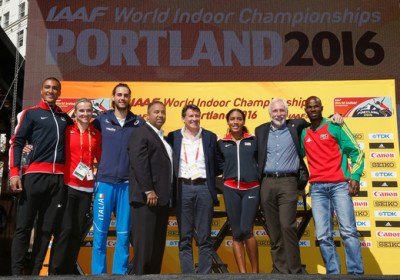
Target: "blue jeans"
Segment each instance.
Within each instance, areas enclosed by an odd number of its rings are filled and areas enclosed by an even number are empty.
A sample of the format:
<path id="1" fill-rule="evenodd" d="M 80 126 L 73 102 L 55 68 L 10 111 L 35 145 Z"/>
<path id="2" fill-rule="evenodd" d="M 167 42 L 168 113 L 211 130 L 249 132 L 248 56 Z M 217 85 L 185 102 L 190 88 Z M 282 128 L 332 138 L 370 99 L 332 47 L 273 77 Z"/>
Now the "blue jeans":
<path id="1" fill-rule="evenodd" d="M 333 215 L 335 210 L 339 226 L 340 233 L 343 240 L 345 250 L 347 270 L 348 274 L 364 274 L 364 269 L 361 254 L 361 247 L 357 232 L 353 203 L 351 196 L 348 193 L 349 182 L 340 182 L 338 183 L 311 183 L 310 190 L 312 201 L 312 211 L 315 223 L 316 232 L 316 236 L 320 246 L 320 250 L 325 264 L 327 274 L 340 274 L 340 260 L 334 244 L 333 236 L 334 232 L 333 223 Z"/>

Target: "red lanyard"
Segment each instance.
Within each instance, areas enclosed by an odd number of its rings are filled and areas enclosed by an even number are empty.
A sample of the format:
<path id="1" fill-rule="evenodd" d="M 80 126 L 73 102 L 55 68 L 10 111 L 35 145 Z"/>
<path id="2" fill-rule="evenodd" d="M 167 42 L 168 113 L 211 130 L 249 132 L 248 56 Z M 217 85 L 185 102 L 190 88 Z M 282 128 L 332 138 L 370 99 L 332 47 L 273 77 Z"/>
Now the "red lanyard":
<path id="1" fill-rule="evenodd" d="M 90 126 L 88 126 L 87 131 L 88 131 L 89 143 L 89 162 L 88 166 L 91 167 L 92 163 L 91 165 L 92 154 L 91 139 Z M 83 164 L 83 132 L 78 128 L 80 132 L 80 141 L 81 157 L 81 161 Z"/>
<path id="2" fill-rule="evenodd" d="M 195 161 L 197 162 L 199 154 L 200 145 L 201 143 L 201 138 L 198 139 L 198 144 L 196 152 Z M 185 143 L 182 142 L 184 151 L 185 162 L 188 163 L 188 161 L 186 147 Z"/>

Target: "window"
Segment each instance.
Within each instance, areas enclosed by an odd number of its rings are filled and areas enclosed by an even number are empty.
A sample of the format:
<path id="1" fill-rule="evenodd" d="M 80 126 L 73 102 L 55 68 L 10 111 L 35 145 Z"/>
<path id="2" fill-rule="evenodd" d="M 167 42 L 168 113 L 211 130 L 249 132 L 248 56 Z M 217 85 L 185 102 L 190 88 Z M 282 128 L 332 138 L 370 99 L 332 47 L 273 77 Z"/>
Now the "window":
<path id="1" fill-rule="evenodd" d="M 3 2 L 3 0 L 0 0 L 0 6 L 2 6 Z"/>
<path id="2" fill-rule="evenodd" d="M 9 12 L 8 12 L 4 14 L 4 27 L 7 27 L 9 24 Z"/>
<path id="3" fill-rule="evenodd" d="M 25 16 L 25 2 L 24 2 L 20 4 L 19 7 L 19 17 L 21 18 Z"/>
<path id="4" fill-rule="evenodd" d="M 22 47 L 24 43 L 24 30 L 22 30 L 18 32 L 17 35 L 17 39 L 18 47 Z"/>

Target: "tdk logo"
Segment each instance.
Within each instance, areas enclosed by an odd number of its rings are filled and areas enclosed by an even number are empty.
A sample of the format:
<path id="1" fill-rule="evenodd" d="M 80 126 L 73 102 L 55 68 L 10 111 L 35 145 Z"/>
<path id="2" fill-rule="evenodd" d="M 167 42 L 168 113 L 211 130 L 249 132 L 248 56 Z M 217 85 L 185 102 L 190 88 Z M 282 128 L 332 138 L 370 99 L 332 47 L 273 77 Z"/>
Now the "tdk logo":
<path id="1" fill-rule="evenodd" d="M 359 182 L 360 188 L 367 188 L 367 182 L 365 181 L 361 181 Z"/>
<path id="2" fill-rule="evenodd" d="M 371 176 L 374 178 L 397 178 L 397 172 L 378 171 L 374 172 L 371 172 Z"/>
<path id="3" fill-rule="evenodd" d="M 177 240 L 166 240 L 166 247 L 177 247 L 179 243 L 179 241 Z"/>
<path id="4" fill-rule="evenodd" d="M 400 217 L 400 211 L 375 211 L 375 217 L 390 217 L 388 218 L 392 217 L 393 218 Z"/>
<path id="5" fill-rule="evenodd" d="M 359 220 L 357 221 L 356 222 L 356 226 L 359 227 L 370 227 L 370 221 L 368 220 Z"/>
<path id="6" fill-rule="evenodd" d="M 385 140 L 393 140 L 394 138 L 394 137 L 393 133 L 376 133 L 374 134 L 368 134 L 368 138 L 371 140 L 378 140 L 376 139 Z"/>
<path id="7" fill-rule="evenodd" d="M 310 247 L 310 240 L 300 240 L 299 243 L 299 247 Z"/>

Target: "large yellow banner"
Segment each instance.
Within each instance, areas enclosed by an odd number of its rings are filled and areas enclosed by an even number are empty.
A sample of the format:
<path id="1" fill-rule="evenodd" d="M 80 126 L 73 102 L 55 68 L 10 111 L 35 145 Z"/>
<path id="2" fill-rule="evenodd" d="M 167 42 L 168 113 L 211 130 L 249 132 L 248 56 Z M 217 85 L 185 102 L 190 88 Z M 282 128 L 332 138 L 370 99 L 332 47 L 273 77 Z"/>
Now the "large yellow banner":
<path id="1" fill-rule="evenodd" d="M 181 110 L 184 105 L 191 103 L 198 105 L 201 110 L 201 125 L 223 137 L 227 131 L 225 114 L 234 107 L 242 109 L 247 115 L 246 125 L 252 133 L 255 127 L 270 120 L 268 112 L 268 105 L 273 98 L 280 97 L 286 99 L 289 105 L 289 118 L 305 118 L 304 102 L 307 97 L 313 95 L 320 97 L 324 106 L 324 116 L 328 116 L 336 112 L 342 114 L 365 153 L 365 167 L 361 182 L 361 196 L 353 198 L 366 274 L 399 274 L 398 259 L 392 257 L 400 246 L 400 210 L 397 178 L 399 161 L 394 80 L 366 80 L 360 81 L 277 82 L 194 83 L 127 82 L 132 90 L 132 111 L 146 118 L 147 106 L 152 100 L 160 100 L 167 105 L 167 121 L 163 128 L 167 132 L 183 127 L 181 119 Z M 63 83 L 63 92 L 58 104 L 67 111 L 71 109 L 75 99 L 84 96 L 92 99 L 98 112 L 109 108 L 111 93 L 117 82 L 82 82 L 68 81 Z M 324 266 L 314 234 L 314 227 L 311 219 L 300 240 L 302 262 L 309 273 L 325 273 Z M 178 248 L 178 231 L 175 218 L 171 217 L 167 234 L 167 242 L 162 273 L 179 273 Z M 262 226 L 257 226 L 253 229 L 259 245 L 260 272 L 271 272 L 270 241 Z M 227 264 L 229 272 L 237 272 L 232 252 L 232 237 L 228 234 L 217 251 L 223 263 Z M 90 241 L 88 247 L 82 248 L 82 256 L 80 262 L 86 273 L 90 273 Z M 345 273 L 344 247 L 336 224 L 335 239 L 342 262 L 342 272 Z M 213 234 L 217 235 L 227 218 L 214 218 L 213 225 Z M 299 200 L 299 210 L 303 210 L 303 201 Z M 224 211 L 223 203 L 217 210 Z M 307 198 L 307 207 L 313 207 Z M 111 249 L 115 243 L 111 240 L 109 244 Z"/>

